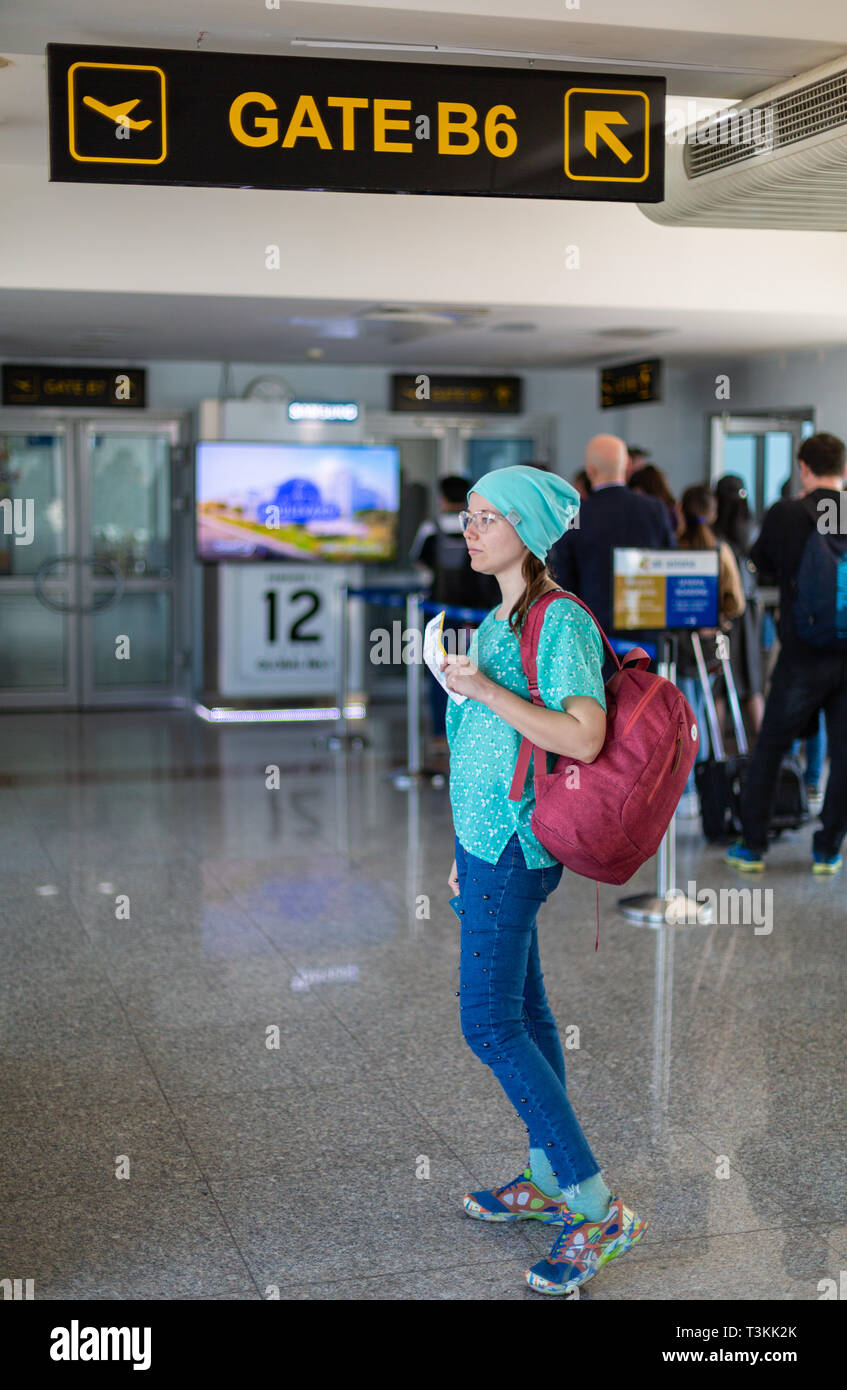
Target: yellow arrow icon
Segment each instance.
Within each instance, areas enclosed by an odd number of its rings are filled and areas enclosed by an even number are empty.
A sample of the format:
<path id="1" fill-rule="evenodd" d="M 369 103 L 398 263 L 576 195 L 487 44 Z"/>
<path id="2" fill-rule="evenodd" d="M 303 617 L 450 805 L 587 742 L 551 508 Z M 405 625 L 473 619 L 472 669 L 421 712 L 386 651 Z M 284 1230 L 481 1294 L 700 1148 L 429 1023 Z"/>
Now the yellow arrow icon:
<path id="1" fill-rule="evenodd" d="M 597 111 L 591 110 L 585 112 L 585 147 L 593 157 L 597 157 L 597 145 L 598 137 L 612 150 L 623 163 L 628 163 L 633 156 L 609 127 L 613 125 L 630 124 L 621 113 L 616 111 Z"/>

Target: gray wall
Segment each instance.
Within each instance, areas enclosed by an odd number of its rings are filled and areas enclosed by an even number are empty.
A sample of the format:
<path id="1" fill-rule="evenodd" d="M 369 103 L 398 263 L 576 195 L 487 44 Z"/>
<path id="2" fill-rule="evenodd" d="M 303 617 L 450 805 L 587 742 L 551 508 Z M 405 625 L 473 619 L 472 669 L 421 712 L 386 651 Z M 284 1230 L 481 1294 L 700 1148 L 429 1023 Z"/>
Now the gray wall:
<path id="1" fill-rule="evenodd" d="M 524 378 L 526 414 L 554 416 L 557 422 L 555 468 L 569 478 L 581 468 L 585 442 L 595 433 L 613 433 L 651 450 L 657 463 L 665 468 L 676 491 L 707 476 L 704 421 L 707 411 L 717 408 L 714 399 L 714 373 L 701 368 L 669 367 L 665 370 L 664 401 L 601 412 L 598 406 L 598 371 L 594 368 L 526 369 L 516 365 L 510 369 Z M 371 409 L 388 410 L 389 377 L 395 368 L 387 366 L 338 366 L 315 364 L 255 364 L 233 363 L 229 378 L 231 395 L 241 396 L 250 380 L 261 375 L 284 377 L 296 392 L 306 397 L 355 398 Z M 192 410 L 200 399 L 217 397 L 221 381 L 220 363 L 152 362 L 147 364 L 150 407 L 158 409 Z M 468 366 L 468 373 L 491 369 Z"/>

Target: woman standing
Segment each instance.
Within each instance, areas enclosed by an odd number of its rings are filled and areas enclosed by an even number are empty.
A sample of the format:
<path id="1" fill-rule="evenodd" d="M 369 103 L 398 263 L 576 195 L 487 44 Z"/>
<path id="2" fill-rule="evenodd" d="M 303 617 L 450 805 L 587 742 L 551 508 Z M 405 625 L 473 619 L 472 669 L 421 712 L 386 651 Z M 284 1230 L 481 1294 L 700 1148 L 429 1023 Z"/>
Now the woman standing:
<path id="1" fill-rule="evenodd" d="M 748 564 L 751 518 L 743 478 L 730 474 L 719 477 L 714 489 L 717 505 L 717 514 L 713 529 L 716 537 L 730 546 L 737 564 L 746 602 L 744 612 L 732 621 L 730 640 L 732 670 L 739 700 L 745 708 L 753 735 L 757 734 L 761 726 L 764 708 L 761 650 L 762 640 L 762 607 L 758 599 L 756 580 Z M 721 696 L 725 696 L 723 676 L 719 678 L 718 687 Z M 719 718 L 724 701 L 716 696 Z"/>
<path id="2" fill-rule="evenodd" d="M 717 518 L 717 501 L 707 485 L 698 485 L 685 489 L 680 502 L 681 520 L 677 541 L 680 550 L 719 550 L 718 610 L 720 630 L 726 633 L 730 631 L 732 620 L 742 615 L 747 605 L 738 566 L 728 542 L 717 538 L 712 528 Z M 699 732 L 697 761 L 704 761 L 709 755 L 710 742 L 706 715 L 706 703 L 701 688 L 693 645 L 688 633 L 680 633 L 677 645 L 677 684 L 694 710 Z M 697 814 L 698 799 L 693 767 L 678 810 L 682 817 Z M 716 636 L 718 629 L 700 629 L 700 638 Z M 710 688 L 714 687 L 716 672 L 710 675 Z"/>
<path id="3" fill-rule="evenodd" d="M 473 568 L 497 578 L 503 601 L 477 628 L 469 655 L 448 655 L 444 663 L 449 688 L 470 698 L 449 705 L 446 725 L 451 754 L 450 792 L 457 854 L 448 878 L 461 928 L 459 993 L 463 1036 L 480 1060 L 490 1066 L 529 1132 L 529 1167 L 503 1187 L 467 1195 L 462 1203 L 469 1216 L 499 1223 L 531 1218 L 564 1225 L 548 1256 L 525 1273 L 531 1288 L 558 1295 L 584 1283 L 611 1259 L 619 1257 L 640 1239 L 647 1226 L 609 1190 L 571 1107 L 566 1089 L 564 1059 L 556 1024 L 543 987 L 535 914 L 561 880 L 564 867 L 544 850 L 531 831 L 534 789 L 531 770 L 519 802 L 508 798 L 522 734 L 550 753 L 590 764 L 604 745 L 606 729 L 602 642 L 596 625 L 580 606 L 562 599 L 547 606 L 538 645 L 538 686 L 545 707 L 532 705 L 521 662 L 519 634 L 528 610 L 539 596 L 557 588 L 544 559 L 579 507 L 579 494 L 559 476 L 516 465 L 486 474 L 468 494 L 469 510 L 461 515 Z"/>

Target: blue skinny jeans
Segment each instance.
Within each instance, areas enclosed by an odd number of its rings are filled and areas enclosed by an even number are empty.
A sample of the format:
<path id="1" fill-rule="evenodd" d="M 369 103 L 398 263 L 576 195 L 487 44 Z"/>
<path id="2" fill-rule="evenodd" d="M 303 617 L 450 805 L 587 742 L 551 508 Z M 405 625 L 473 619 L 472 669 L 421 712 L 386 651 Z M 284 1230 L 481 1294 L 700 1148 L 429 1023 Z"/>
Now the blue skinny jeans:
<path id="1" fill-rule="evenodd" d="M 536 869 L 527 868 L 518 835 L 514 833 L 495 866 L 468 853 L 454 836 L 459 893 L 451 902 L 461 924 L 460 957 L 460 1018 L 463 1036 L 479 1059 L 491 1068 L 527 1129 L 530 1148 L 544 1148 L 561 1188 L 578 1184 L 599 1172 L 599 1166 L 578 1123 L 566 1091 L 564 1058 L 556 1023 L 545 994 L 538 947 L 537 911 L 562 880 L 562 864 Z"/>

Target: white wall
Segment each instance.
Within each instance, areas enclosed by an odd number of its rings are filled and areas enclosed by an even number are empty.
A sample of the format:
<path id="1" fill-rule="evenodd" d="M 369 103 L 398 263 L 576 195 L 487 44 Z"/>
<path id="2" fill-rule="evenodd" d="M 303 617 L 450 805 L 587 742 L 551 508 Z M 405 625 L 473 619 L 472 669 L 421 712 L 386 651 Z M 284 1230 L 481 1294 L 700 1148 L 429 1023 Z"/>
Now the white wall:
<path id="1" fill-rule="evenodd" d="M 389 300 L 613 309 L 622 315 L 696 312 L 705 315 L 715 348 L 734 341 L 732 327 L 776 302 L 782 315 L 800 315 L 816 343 L 841 339 L 842 309 L 833 288 L 847 279 L 847 243 L 833 233 L 658 227 L 633 205 L 476 198 L 168 187 L 98 186 L 48 182 L 46 167 L 2 165 L 3 215 L 0 219 L 0 282 L 10 289 L 260 296 L 269 299 Z M 265 247 L 280 246 L 280 269 L 266 268 Z M 579 248 L 579 268 L 569 268 L 567 247 Z"/>

